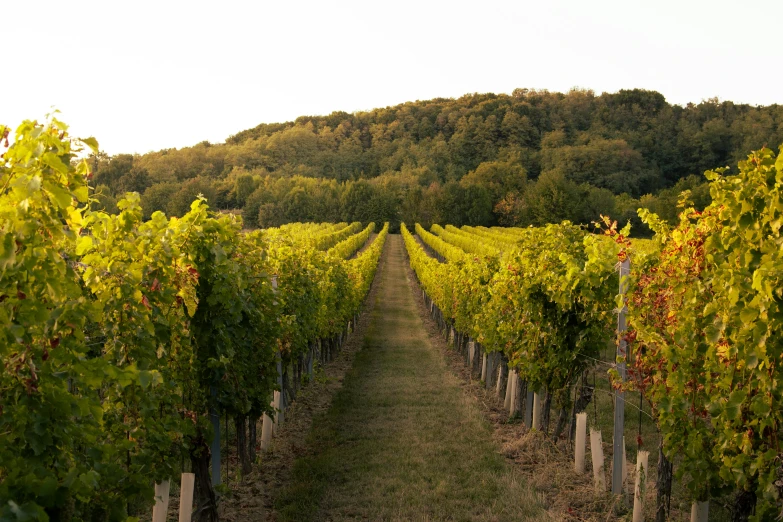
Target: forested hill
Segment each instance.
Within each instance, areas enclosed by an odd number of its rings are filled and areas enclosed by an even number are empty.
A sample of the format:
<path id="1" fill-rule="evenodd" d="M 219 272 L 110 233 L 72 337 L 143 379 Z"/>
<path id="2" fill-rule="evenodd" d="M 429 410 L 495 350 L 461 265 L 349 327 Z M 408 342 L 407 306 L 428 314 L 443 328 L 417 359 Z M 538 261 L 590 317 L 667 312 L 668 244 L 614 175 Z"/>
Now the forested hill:
<path id="1" fill-rule="evenodd" d="M 455 99 L 441 98 L 355 113 L 336 112 L 326 116 L 301 116 L 293 122 L 261 125 L 235 134 L 219 145 L 201 144 L 178 150 L 165 150 L 144 155 L 96 158 L 96 182 L 101 184 L 106 206 L 111 206 L 113 197 L 128 189 L 144 192 L 145 209 L 182 213 L 194 195 L 202 192 L 217 209 L 242 208 L 248 226 L 275 225 L 285 221 L 348 219 L 435 222 L 462 224 L 535 224 L 566 219 L 587 223 L 603 212 L 625 219 L 634 216 L 637 206 L 646 206 L 672 219 L 678 192 L 689 188 L 697 205 L 709 197 L 701 175 L 707 169 L 736 164 L 750 152 L 765 145 L 776 149 L 783 141 L 783 105 L 760 107 L 710 100 L 684 107 L 669 104 L 661 93 L 635 89 L 597 96 L 591 91 L 573 90 L 565 94 L 517 88 L 512 94 L 474 94 Z"/>

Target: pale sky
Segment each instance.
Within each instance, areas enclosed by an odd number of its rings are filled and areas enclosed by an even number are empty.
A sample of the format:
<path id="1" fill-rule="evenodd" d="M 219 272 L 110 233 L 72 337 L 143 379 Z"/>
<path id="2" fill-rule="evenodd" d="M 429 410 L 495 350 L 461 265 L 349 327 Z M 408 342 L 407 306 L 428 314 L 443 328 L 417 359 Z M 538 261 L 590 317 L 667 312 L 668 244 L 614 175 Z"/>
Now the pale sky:
<path id="1" fill-rule="evenodd" d="M 510 93 L 517 86 L 565 92 L 573 87 L 592 88 L 597 94 L 633 87 L 660 91 L 671 103 L 684 104 L 712 97 L 757 105 L 783 103 L 780 22 L 783 17 L 783 1 L 659 0 L 569 1 L 565 0 L 442 2 L 397 0 L 393 2 L 267 1 L 169 1 L 4 0 L 0 5 L 0 123 L 16 125 L 23 119 L 40 119 L 55 105 L 76 136 L 95 136 L 109 154 L 188 146 L 206 140 L 219 144 L 230 135 L 263 122 L 289 121 L 301 115 L 327 114 L 338 110 L 352 112 L 436 97 L 455 97 L 474 92 Z"/>

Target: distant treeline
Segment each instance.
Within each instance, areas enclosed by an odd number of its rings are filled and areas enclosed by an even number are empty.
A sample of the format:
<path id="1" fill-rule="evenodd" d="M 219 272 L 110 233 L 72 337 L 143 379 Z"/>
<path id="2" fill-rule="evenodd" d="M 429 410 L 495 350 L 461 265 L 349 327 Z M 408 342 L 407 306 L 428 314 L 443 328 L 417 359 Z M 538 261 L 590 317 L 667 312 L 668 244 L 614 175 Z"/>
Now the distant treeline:
<path id="1" fill-rule="evenodd" d="M 638 223 L 635 209 L 646 206 L 668 220 L 675 219 L 679 194 L 685 189 L 698 207 L 710 201 L 702 173 L 711 168 L 736 165 L 747 153 L 765 145 L 775 148 L 783 142 L 783 105 L 757 107 L 712 99 L 683 107 L 669 104 L 660 93 L 635 89 L 597 96 L 591 91 L 573 90 L 566 94 L 518 89 L 510 95 L 476 94 L 454 99 L 434 99 L 352 114 L 338 111 L 327 116 L 303 116 L 292 122 L 262 125 L 236 134 L 217 146 L 204 142 L 191 147 L 139 155 L 94 156 L 94 179 L 102 205 L 111 210 L 117 197 L 127 191 L 139 191 L 147 214 L 159 209 L 176 216 L 185 213 L 196 194 L 203 194 L 215 209 L 242 211 L 247 227 L 268 227 L 296 221 L 376 221 L 433 223 L 526 225 L 569 220 L 587 224 L 603 214 Z"/>

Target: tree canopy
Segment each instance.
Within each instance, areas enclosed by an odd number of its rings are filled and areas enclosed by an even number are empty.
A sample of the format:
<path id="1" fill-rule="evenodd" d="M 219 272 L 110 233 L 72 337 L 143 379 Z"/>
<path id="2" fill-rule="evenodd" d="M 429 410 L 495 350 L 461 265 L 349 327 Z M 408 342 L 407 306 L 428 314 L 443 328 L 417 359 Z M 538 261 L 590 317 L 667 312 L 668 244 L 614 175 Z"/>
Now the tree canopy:
<path id="1" fill-rule="evenodd" d="M 711 99 L 683 107 L 669 104 L 659 92 L 636 89 L 596 95 L 593 91 L 574 89 L 567 93 L 517 89 L 510 94 L 469 94 L 456 99 L 438 98 L 356 113 L 336 112 L 326 116 L 302 116 L 291 122 L 258 125 L 229 137 L 224 144 L 203 143 L 180 149 L 168 149 L 141 155 L 94 156 L 95 182 L 102 187 L 107 208 L 126 191 L 140 191 L 145 211 L 160 209 L 176 215 L 186 211 L 183 202 L 202 192 L 214 208 L 242 210 L 247 226 L 268 226 L 290 221 L 343 219 L 347 220 L 468 224 L 541 224 L 562 218 L 587 223 L 603 213 L 622 220 L 635 219 L 638 206 L 656 207 L 659 213 L 672 219 L 676 214 L 677 195 L 683 188 L 708 197 L 701 173 L 711 168 L 736 165 L 749 150 L 783 144 L 783 105 L 753 106 Z"/>

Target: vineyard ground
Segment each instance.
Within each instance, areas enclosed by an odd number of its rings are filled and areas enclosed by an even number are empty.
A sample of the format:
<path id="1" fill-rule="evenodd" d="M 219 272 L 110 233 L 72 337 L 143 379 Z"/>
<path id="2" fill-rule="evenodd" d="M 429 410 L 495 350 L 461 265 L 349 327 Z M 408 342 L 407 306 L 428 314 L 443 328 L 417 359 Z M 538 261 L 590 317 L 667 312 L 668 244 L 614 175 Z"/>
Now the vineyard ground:
<path id="1" fill-rule="evenodd" d="M 443 357 L 430 341 L 430 336 L 418 312 L 400 235 L 390 235 L 367 327 L 353 365 L 327 411 L 316 415 L 300 458 L 295 463 L 290 481 L 275 498 L 275 518 L 279 520 L 523 520 L 544 520 L 548 517 L 518 471 L 504 460 L 492 436 L 492 430 L 472 398 L 461 391 L 459 381 L 448 369 Z"/>
<path id="2" fill-rule="evenodd" d="M 380 260 L 375 280 L 365 302 L 365 306 L 351 335 L 335 359 L 322 367 L 317 365 L 314 381 L 306 385 L 286 412 L 286 419 L 272 442 L 271 451 L 261 457 L 261 462 L 251 475 L 242 480 L 235 476 L 230 494 L 223 497 L 220 515 L 222 521 L 244 522 L 278 519 L 274 506 L 274 500 L 290 481 L 295 460 L 311 451 L 306 441 L 315 417 L 324 414 L 329 408 L 336 392 L 342 387 L 345 376 L 352 366 L 356 354 L 362 347 L 363 336 L 370 322 L 372 311 L 375 305 L 380 284 L 386 265 L 388 245 Z M 359 252 L 365 251 L 378 235 L 374 232 Z M 230 464 L 233 469 L 238 469 L 238 463 L 235 457 Z M 174 514 L 168 520 L 177 520 Z M 260 421 L 257 432 L 261 433 Z"/>
<path id="3" fill-rule="evenodd" d="M 463 394 L 475 403 L 476 407 L 491 427 L 493 442 L 510 465 L 521 472 L 525 481 L 536 491 L 536 495 L 551 520 L 566 521 L 598 522 L 624 520 L 621 516 L 608 515 L 616 506 L 612 506 L 613 500 L 609 495 L 596 496 L 590 472 L 578 477 L 573 471 L 573 462 L 561 444 L 556 446 L 540 433 L 530 433 L 520 419 L 510 420 L 508 412 L 494 390 L 487 390 L 483 382 L 472 378 L 470 368 L 464 363 L 464 358 L 439 332 L 437 324 L 430 315 L 420 290 L 416 284 L 418 314 L 426 326 L 431 343 L 441 354 L 449 369 L 457 379 Z M 408 268 L 410 278 L 415 281 L 413 271 Z M 609 416 L 613 407 L 609 404 Z M 588 453 L 588 472 L 590 470 Z"/>

